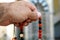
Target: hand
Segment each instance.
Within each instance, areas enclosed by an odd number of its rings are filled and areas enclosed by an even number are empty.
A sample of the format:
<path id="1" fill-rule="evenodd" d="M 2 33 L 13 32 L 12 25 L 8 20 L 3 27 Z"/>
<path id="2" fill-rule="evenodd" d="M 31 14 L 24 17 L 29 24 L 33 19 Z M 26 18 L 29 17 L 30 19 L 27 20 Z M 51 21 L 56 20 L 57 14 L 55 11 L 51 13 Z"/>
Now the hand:
<path id="1" fill-rule="evenodd" d="M 7 8 L 6 9 L 4 17 L 3 15 L 4 22 L 2 22 L 3 24 L 1 25 L 3 25 L 7 24 L 6 25 L 11 24 L 14 23 L 12 24 L 17 23 L 21 23 L 27 20 L 28 18 L 30 22 L 37 20 L 37 12 L 36 14 L 37 10 L 34 5 L 31 4 L 27 2 L 23 1 L 18 1 L 10 4 L 9 4 Z M 7 19 L 9 21 L 6 23 Z M 4 23 L 5 23 L 6 24 L 4 24 Z"/>
<path id="2" fill-rule="evenodd" d="M 17 38 L 15 37 L 13 38 L 11 39 L 13 40 L 17 40 Z"/>

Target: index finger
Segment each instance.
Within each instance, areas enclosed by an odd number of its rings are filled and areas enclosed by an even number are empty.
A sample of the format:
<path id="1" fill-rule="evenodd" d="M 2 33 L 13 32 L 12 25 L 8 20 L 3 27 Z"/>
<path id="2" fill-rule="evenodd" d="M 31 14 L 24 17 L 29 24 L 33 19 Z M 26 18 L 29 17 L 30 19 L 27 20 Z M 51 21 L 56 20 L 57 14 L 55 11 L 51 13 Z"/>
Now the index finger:
<path id="1" fill-rule="evenodd" d="M 31 3 L 27 2 L 26 1 L 26 6 L 30 8 L 32 11 L 37 10 L 36 6 Z"/>

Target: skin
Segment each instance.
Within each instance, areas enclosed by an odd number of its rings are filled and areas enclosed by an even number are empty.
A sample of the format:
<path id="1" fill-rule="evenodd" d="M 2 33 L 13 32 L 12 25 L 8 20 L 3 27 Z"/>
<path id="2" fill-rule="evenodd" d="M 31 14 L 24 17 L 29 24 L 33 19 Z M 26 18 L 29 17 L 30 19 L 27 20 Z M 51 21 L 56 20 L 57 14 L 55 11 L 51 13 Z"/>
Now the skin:
<path id="1" fill-rule="evenodd" d="M 15 37 L 13 38 L 11 39 L 13 40 L 17 40 L 17 38 Z"/>
<path id="2" fill-rule="evenodd" d="M 27 2 L 23 1 L 15 1 L 17 2 L 9 3 L 4 3 L 2 4 L 1 2 L 0 6 L 0 10 L 1 8 L 0 13 L 0 25 L 5 26 L 9 25 L 10 24 L 15 24 L 17 27 L 18 23 L 21 23 L 19 24 L 24 23 L 24 26 L 33 21 L 36 21 L 38 17 L 37 16 L 37 10 L 35 6 Z"/>

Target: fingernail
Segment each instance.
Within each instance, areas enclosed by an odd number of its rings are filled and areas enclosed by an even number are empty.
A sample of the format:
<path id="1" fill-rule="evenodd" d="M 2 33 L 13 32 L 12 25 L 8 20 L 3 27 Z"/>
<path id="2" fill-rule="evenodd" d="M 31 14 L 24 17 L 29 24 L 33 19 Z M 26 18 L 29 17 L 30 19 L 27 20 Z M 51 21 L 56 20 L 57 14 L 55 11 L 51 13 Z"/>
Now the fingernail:
<path id="1" fill-rule="evenodd" d="M 37 11 L 38 18 L 41 17 L 41 13 Z"/>

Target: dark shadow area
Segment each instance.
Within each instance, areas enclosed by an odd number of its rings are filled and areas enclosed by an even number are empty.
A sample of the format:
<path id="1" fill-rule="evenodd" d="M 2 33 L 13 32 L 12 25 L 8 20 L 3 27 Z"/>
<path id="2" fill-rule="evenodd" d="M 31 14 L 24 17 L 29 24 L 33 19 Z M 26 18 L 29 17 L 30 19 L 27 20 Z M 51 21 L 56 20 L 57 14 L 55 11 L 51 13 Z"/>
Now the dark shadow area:
<path id="1" fill-rule="evenodd" d="M 58 21 L 54 26 L 55 38 L 55 40 L 60 40 L 60 21 Z"/>

